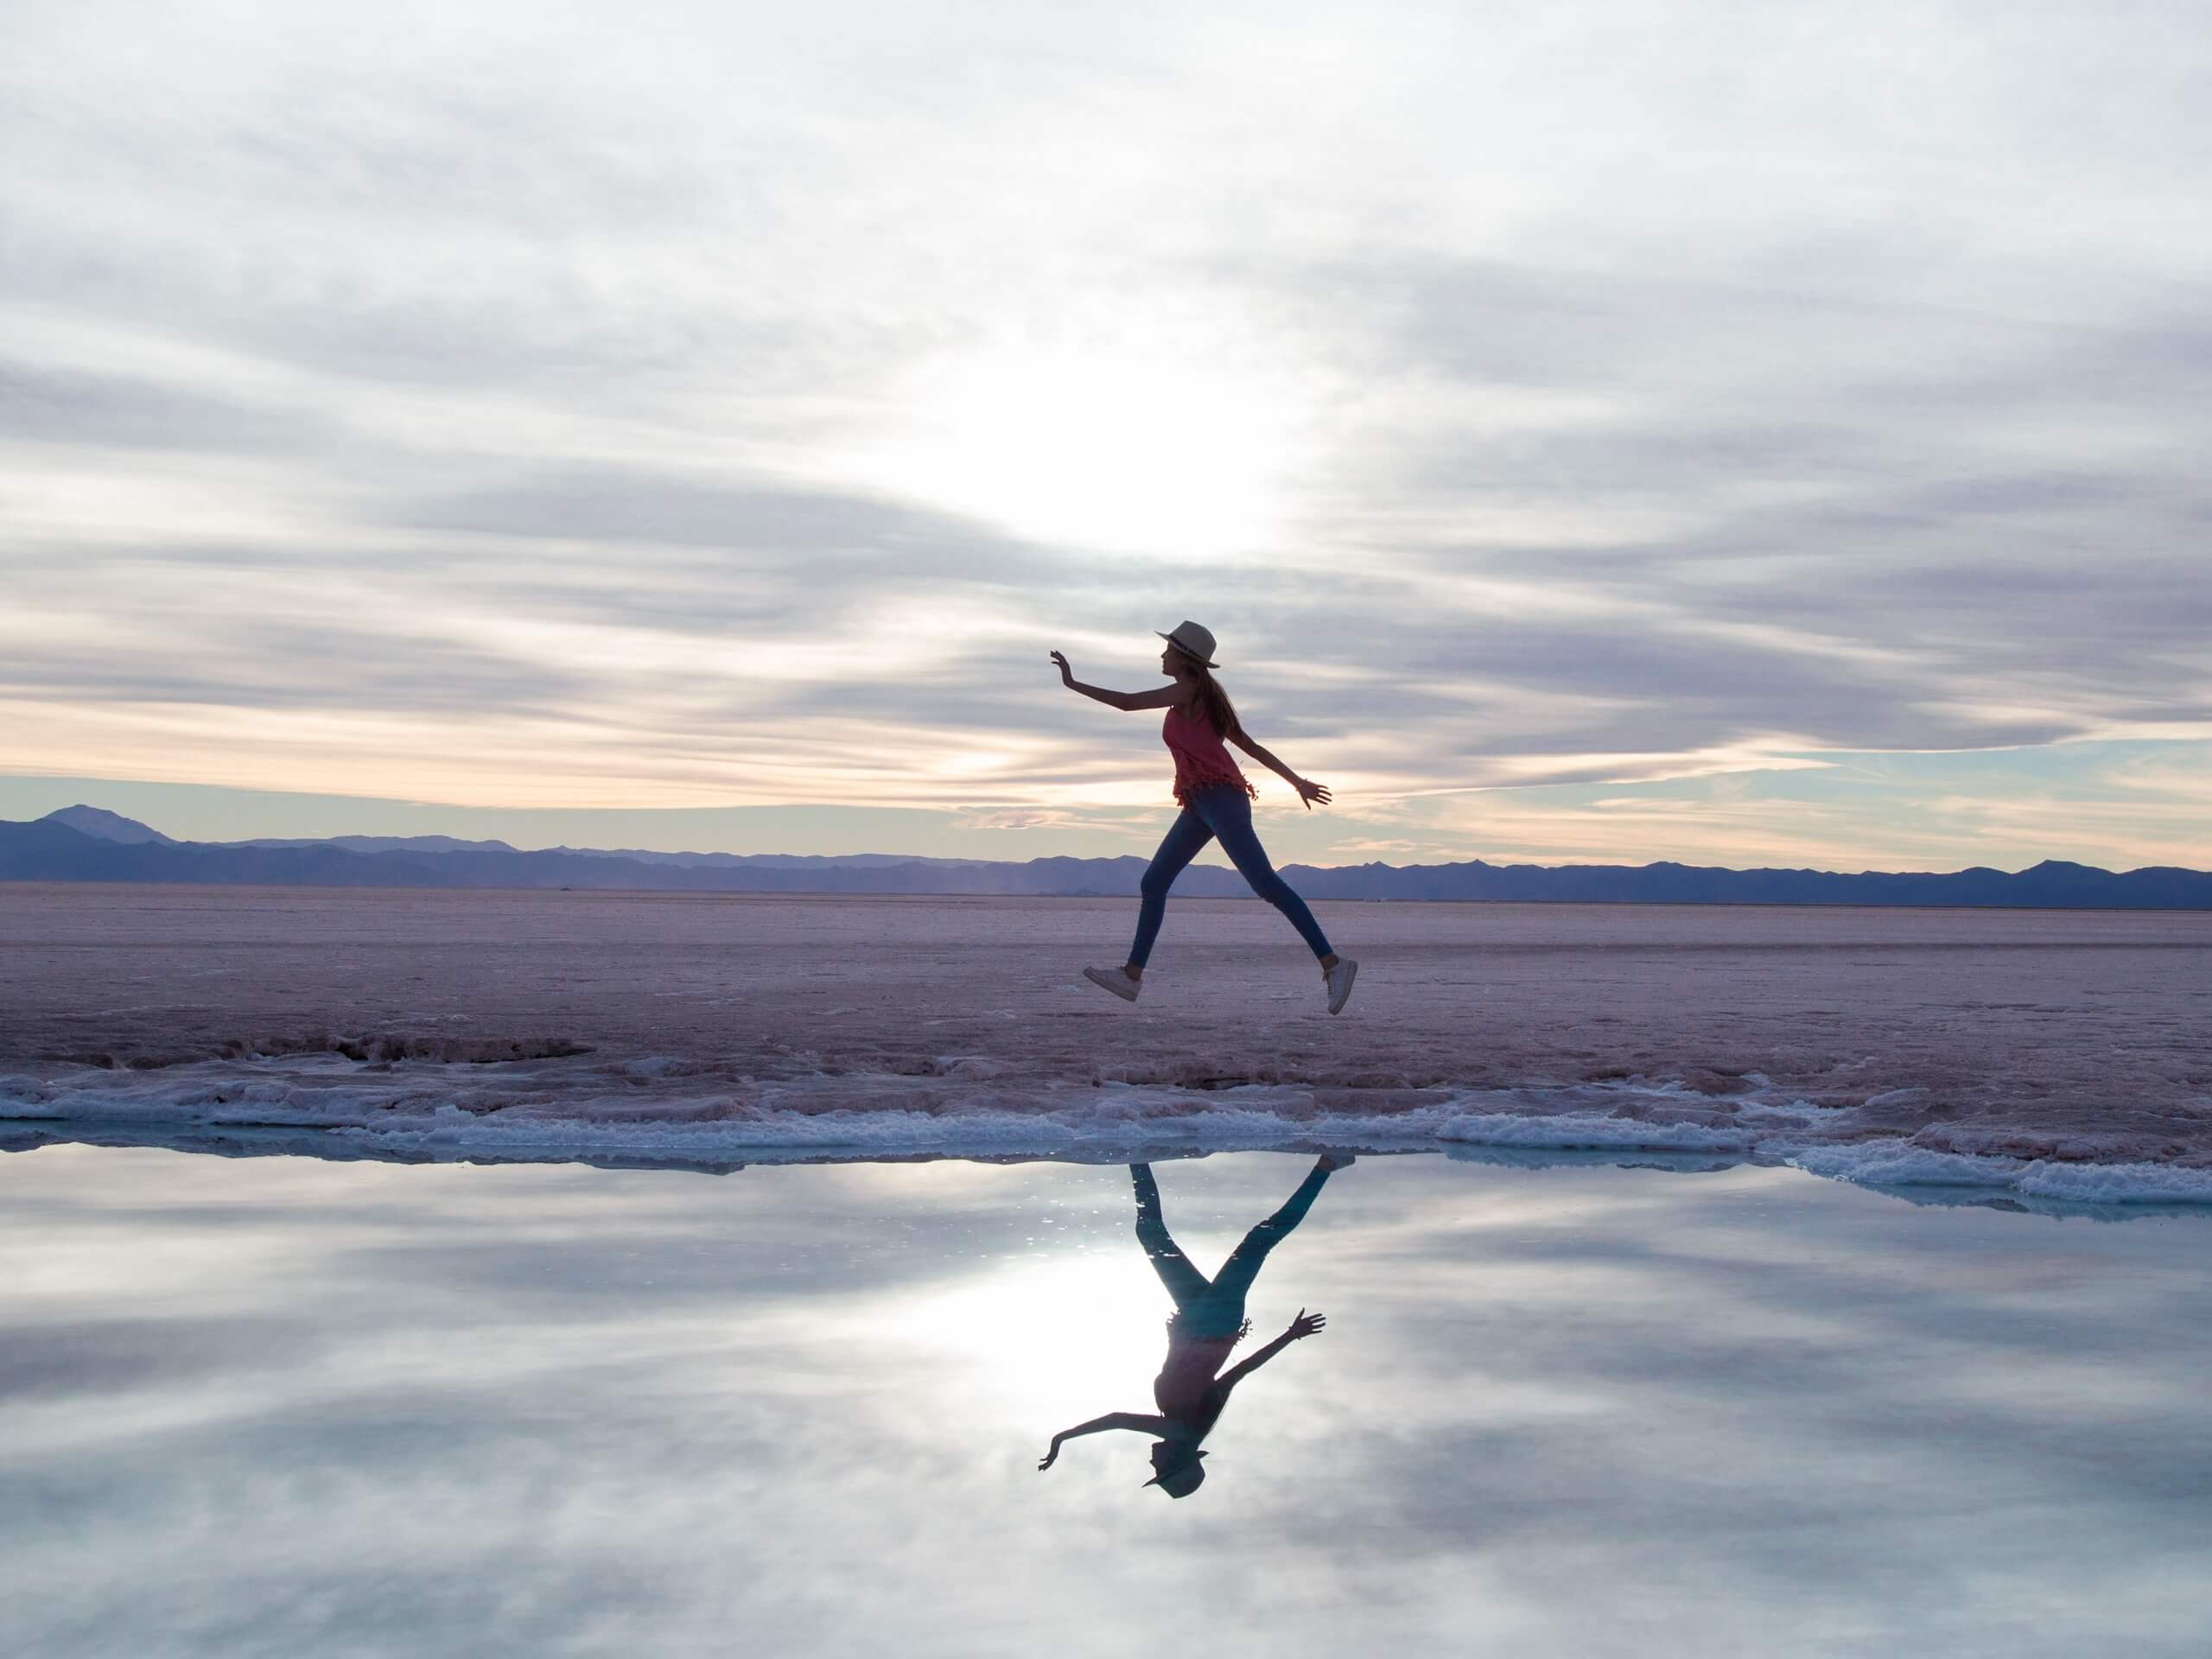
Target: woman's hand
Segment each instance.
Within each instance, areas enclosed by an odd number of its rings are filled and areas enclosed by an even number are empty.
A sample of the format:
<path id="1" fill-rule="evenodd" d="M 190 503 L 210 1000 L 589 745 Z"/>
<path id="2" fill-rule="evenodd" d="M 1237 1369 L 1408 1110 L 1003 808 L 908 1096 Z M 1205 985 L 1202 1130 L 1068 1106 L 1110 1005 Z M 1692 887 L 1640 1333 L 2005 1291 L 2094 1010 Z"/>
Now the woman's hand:
<path id="1" fill-rule="evenodd" d="M 1051 659 L 1059 669 L 1064 686 L 1072 686 L 1074 679 L 1069 663 L 1064 654 L 1057 650 L 1050 653 Z"/>
<path id="2" fill-rule="evenodd" d="M 1294 785 L 1309 810 L 1314 804 L 1327 804 L 1331 803 L 1332 792 L 1328 787 L 1303 778 L 1294 779 Z"/>
<path id="3" fill-rule="evenodd" d="M 1057 1440 L 1052 1446 L 1047 1454 L 1037 1465 L 1039 1471 L 1047 1470 L 1053 1465 L 1058 1454 L 1059 1447 Z"/>
<path id="4" fill-rule="evenodd" d="M 1289 1338 L 1294 1340 L 1315 1334 L 1325 1326 L 1325 1316 L 1318 1313 L 1308 1315 L 1302 1307 L 1289 1326 L 1287 1334 Z"/>

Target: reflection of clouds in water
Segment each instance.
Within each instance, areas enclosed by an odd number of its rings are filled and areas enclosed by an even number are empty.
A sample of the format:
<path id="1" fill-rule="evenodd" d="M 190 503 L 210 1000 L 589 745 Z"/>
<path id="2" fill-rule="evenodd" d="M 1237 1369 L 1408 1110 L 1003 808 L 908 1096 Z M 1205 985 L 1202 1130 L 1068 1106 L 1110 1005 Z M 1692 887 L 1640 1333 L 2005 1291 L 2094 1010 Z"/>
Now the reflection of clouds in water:
<path id="1" fill-rule="evenodd" d="M 1429 1159 L 1373 1160 L 1330 1190 L 1254 1294 L 1255 1335 L 1304 1305 L 1329 1309 L 1330 1332 L 1240 1396 L 1212 1440 L 1219 1475 L 1197 1504 L 1160 1503 L 1128 1449 L 1034 1473 L 1035 1448 L 1100 1388 L 1146 1387 L 1166 1303 L 1131 1236 L 1122 1170 L 958 1165 L 618 1175 L 568 1169 L 405 1168 L 50 1150 L 0 1161 L 0 1252 L 22 1268 L 0 1294 L 8 1411 L 0 1586 L 30 1652 L 143 1650 L 154 1630 L 176 1651 L 484 1649 L 800 1651 L 899 1644 L 921 1653 L 1122 1652 L 1161 1618 L 1203 1607 L 1210 1639 L 1303 1653 L 1453 1638 L 1520 1653 L 1973 1647 L 2184 1649 L 2211 1606 L 2185 1562 L 2211 1541 L 2198 1497 L 2212 1461 L 2196 1382 L 2206 1358 L 2205 1231 L 2181 1222 L 2107 1229 L 1904 1206 L 1784 1172 L 1491 1171 Z M 1171 1195 L 1178 1241 L 1210 1264 L 1283 1194 L 1300 1160 L 1258 1155 L 1177 1165 Z"/>
<path id="2" fill-rule="evenodd" d="M 1116 1400 L 1144 1401 L 1167 1302 L 1133 1249 L 1115 1256 L 1094 1249 L 1071 1259 L 1059 1254 L 1010 1268 L 995 1268 L 890 1307 L 873 1334 L 913 1344 L 919 1352 L 933 1356 L 961 1381 L 961 1391 L 982 1416 L 1001 1420 L 1067 1416 L 1071 1407 L 1106 1387 Z"/>

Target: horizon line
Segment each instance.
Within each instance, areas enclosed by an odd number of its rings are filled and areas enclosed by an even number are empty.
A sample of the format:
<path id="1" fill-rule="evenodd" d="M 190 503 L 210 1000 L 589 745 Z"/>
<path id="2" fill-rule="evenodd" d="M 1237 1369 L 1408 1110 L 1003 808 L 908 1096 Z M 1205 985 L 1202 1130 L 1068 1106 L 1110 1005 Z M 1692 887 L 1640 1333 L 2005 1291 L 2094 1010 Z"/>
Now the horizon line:
<path id="1" fill-rule="evenodd" d="M 77 802 L 33 818 L 0 823 L 34 823 L 60 819 L 62 814 L 79 810 L 102 813 L 153 833 L 168 845 L 238 848 L 336 844 L 351 839 L 391 842 L 393 846 L 372 851 L 340 848 L 360 856 L 376 856 L 385 851 L 458 854 L 482 852 L 524 856 L 566 854 L 642 861 L 685 858 L 744 862 L 769 859 L 798 859 L 823 863 L 845 863 L 864 859 L 941 866 L 1022 866 L 1050 861 L 1081 863 L 1146 862 L 1146 855 L 1135 853 L 1095 855 L 1047 854 L 1027 858 L 957 857 L 891 851 L 825 854 L 791 852 L 734 852 L 578 846 L 563 843 L 524 848 L 498 838 L 471 838 L 436 833 L 412 836 L 373 835 L 349 832 L 323 836 L 264 836 L 212 842 L 170 836 L 153 825 L 87 802 Z M 1480 865 L 1493 868 L 1644 870 L 1662 868 L 1746 874 L 1766 873 L 1822 875 L 1845 879 L 1877 876 L 1955 876 L 1981 872 L 2014 877 L 2050 865 L 2118 877 L 2150 873 L 2212 875 L 2191 866 L 2151 864 L 2120 869 L 2048 855 L 2015 869 L 1975 863 L 1950 869 L 1833 869 L 1810 865 L 1694 863 L 1675 856 L 1586 862 L 1525 858 L 1509 861 L 1473 855 L 1398 865 L 1380 858 L 1336 865 L 1288 860 L 1280 868 L 1333 872 L 1373 868 L 1402 871 Z M 405 847 L 405 842 L 439 841 L 456 843 L 450 848 Z M 91 840 L 116 842 L 62 823 Z"/>

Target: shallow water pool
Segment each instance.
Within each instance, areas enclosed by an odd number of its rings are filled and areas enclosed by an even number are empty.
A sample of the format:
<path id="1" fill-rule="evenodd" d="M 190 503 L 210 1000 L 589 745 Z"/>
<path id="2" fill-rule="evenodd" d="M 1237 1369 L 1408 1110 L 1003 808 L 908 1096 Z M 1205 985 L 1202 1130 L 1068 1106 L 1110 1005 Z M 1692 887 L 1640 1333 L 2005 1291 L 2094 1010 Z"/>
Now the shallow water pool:
<path id="1" fill-rule="evenodd" d="M 2125 1223 L 1912 1203 L 1777 1168 L 1513 1167 L 1422 1156 L 1369 1157 L 1325 1177 L 1251 1281 L 1243 1362 L 1307 1310 L 1327 1321 L 1239 1381 L 1204 1442 L 1204 1484 L 1182 1498 L 1150 1487 L 1149 1433 L 1103 1429 L 1037 1469 L 1054 1433 L 1114 1412 L 1150 1414 L 1173 1303 L 1137 1236 L 1132 1174 L 1118 1166 L 954 1161 L 626 1172 L 563 1166 L 402 1165 L 55 1145 L 0 1158 L 0 1627 L 14 1655 L 750 1654 L 1114 1655 L 1197 1643 L 1220 1654 L 2198 1654 L 2212 1619 L 2212 1219 L 2145 1214 Z M 1164 1229 L 1205 1276 L 1310 1178 L 1313 1159 L 1255 1152 L 1154 1164 Z"/>

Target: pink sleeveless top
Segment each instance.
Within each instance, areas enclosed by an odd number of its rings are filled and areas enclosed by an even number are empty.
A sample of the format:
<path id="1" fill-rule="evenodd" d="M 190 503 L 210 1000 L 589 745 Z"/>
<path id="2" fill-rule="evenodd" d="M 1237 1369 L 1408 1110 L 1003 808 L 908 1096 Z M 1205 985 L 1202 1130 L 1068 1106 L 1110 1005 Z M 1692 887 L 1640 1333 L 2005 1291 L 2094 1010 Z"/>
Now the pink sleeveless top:
<path id="1" fill-rule="evenodd" d="M 1257 793 L 1242 773 L 1223 741 L 1202 715 L 1185 715 L 1178 708 L 1169 708 L 1164 719 L 1162 736 L 1175 761 L 1174 800 L 1186 807 L 1192 791 L 1208 786 L 1224 785 L 1243 790 L 1249 797 Z"/>

